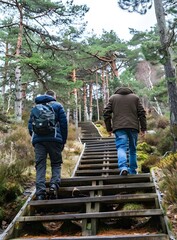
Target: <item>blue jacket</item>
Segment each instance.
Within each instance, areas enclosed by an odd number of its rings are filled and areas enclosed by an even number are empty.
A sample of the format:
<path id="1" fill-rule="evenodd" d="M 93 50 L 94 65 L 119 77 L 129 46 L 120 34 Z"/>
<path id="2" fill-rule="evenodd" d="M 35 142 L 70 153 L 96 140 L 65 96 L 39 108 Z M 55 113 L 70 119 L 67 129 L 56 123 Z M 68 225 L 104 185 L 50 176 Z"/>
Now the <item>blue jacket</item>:
<path id="1" fill-rule="evenodd" d="M 30 118 L 28 122 L 28 128 L 29 132 L 32 137 L 32 144 L 34 145 L 39 142 L 58 142 L 64 145 L 66 143 L 68 132 L 68 128 L 66 114 L 63 107 L 60 103 L 56 102 L 56 99 L 51 96 L 47 95 L 42 95 L 35 98 L 35 103 L 38 104 L 42 104 L 51 102 L 51 104 L 55 112 L 56 116 L 57 127 L 56 128 L 56 134 L 41 136 L 38 135 L 33 132 L 32 123 L 32 119 L 33 115 L 31 112 L 30 117 Z"/>

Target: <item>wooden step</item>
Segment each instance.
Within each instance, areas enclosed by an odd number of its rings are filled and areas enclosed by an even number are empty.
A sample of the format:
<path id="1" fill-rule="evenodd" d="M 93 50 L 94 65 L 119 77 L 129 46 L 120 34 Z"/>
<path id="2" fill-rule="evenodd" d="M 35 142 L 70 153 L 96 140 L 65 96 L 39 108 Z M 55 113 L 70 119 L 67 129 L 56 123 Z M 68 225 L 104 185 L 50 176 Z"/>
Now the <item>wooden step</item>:
<path id="1" fill-rule="evenodd" d="M 142 194 L 129 194 L 106 196 L 96 196 L 92 197 L 72 198 L 61 199 L 49 200 L 38 200 L 30 201 L 29 204 L 31 206 L 39 206 L 39 207 L 43 206 L 47 207 L 48 206 L 52 207 L 54 206 L 72 204 L 70 205 L 74 204 L 91 203 L 117 203 L 144 202 L 155 201 L 155 200 L 157 197 L 158 196 L 154 193 L 146 193 Z"/>
<path id="2" fill-rule="evenodd" d="M 141 210 L 137 210 L 119 211 L 102 212 L 88 213 L 82 213 L 64 214 L 60 214 L 41 216 L 26 216 L 18 217 L 17 220 L 19 222 L 28 222 L 43 221 L 47 221 L 66 220 L 87 219 L 92 219 L 90 218 L 98 219 L 109 218 L 136 217 L 163 216 L 163 213 L 161 209 L 145 209 Z"/>
<path id="3" fill-rule="evenodd" d="M 104 184 L 111 184 L 132 183 L 151 182 L 152 182 L 152 176 L 149 174 L 138 174 L 134 175 L 129 175 L 125 177 L 119 176 L 121 175 L 109 176 L 85 176 L 81 177 L 63 178 L 61 180 L 61 187 L 68 186 L 75 186 L 92 185 L 93 182 L 98 183 L 98 185 L 101 180 L 103 183 Z M 48 186 L 48 183 L 47 184 Z"/>
<path id="4" fill-rule="evenodd" d="M 27 237 L 23 238 L 24 237 L 17 238 L 13 238 L 10 240 L 33 240 L 37 239 L 44 240 L 169 240 L 169 236 L 166 234 L 152 234 L 146 233 L 148 234 L 140 235 L 136 234 L 132 235 L 128 234 L 129 235 L 114 235 L 108 236 L 104 235 L 100 236 L 99 235 L 93 236 L 74 236 L 66 237 L 64 236 L 60 237 L 56 237 L 56 236 L 52 238 L 53 237 L 39 237 L 41 238 L 35 237 L 37 238 L 33 237 L 32 239 Z"/>
<path id="5" fill-rule="evenodd" d="M 115 163 L 105 163 L 101 164 L 94 163 L 90 164 L 81 164 L 78 166 L 78 170 L 85 169 L 96 169 L 94 170 L 98 169 L 107 168 L 111 169 L 114 168 L 118 168 L 118 164 L 117 163 L 113 164 Z"/>

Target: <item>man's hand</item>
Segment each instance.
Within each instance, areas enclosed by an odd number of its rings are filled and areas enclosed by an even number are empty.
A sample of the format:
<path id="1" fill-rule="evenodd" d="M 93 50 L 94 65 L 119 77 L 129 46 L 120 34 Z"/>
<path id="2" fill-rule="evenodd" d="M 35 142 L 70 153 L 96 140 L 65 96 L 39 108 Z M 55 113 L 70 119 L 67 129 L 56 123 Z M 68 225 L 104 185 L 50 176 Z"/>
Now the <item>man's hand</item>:
<path id="1" fill-rule="evenodd" d="M 113 132 L 111 131 L 108 132 L 109 137 L 111 137 Z"/>
<path id="2" fill-rule="evenodd" d="M 141 131 L 141 133 L 140 133 L 142 138 L 144 138 L 146 133 L 146 131 Z"/>

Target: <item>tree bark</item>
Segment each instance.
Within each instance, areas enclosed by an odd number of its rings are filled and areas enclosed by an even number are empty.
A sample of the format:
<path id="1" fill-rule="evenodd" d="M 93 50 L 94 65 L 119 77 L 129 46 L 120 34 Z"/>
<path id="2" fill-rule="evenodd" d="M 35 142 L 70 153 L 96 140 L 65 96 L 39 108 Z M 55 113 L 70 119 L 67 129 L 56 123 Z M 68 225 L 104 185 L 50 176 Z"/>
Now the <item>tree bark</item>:
<path id="1" fill-rule="evenodd" d="M 99 108 L 99 104 L 98 97 L 99 99 L 98 92 L 98 87 L 99 89 L 98 80 L 98 74 L 96 71 L 96 98 L 97 112 L 97 119 L 99 122 L 100 118 Z"/>
<path id="2" fill-rule="evenodd" d="M 117 65 L 116 67 L 116 59 L 114 55 L 112 55 L 112 59 L 113 59 L 111 63 L 111 67 L 114 75 L 117 79 L 119 77 Z"/>
<path id="3" fill-rule="evenodd" d="M 175 75 L 175 70 L 173 66 L 172 61 L 170 43 L 171 39 L 168 38 L 167 28 L 166 27 L 165 14 L 163 6 L 162 0 L 154 0 L 155 11 L 156 15 L 159 32 L 160 40 L 162 48 L 163 55 L 164 57 L 163 59 L 164 63 L 165 75 L 167 83 L 169 99 L 170 113 L 170 120 L 172 132 L 174 140 L 174 151 L 176 151 L 177 149 L 177 98 L 177 89 Z"/>
<path id="4" fill-rule="evenodd" d="M 102 68 L 101 77 L 102 83 L 102 87 L 103 101 L 103 105 L 105 108 L 107 103 L 106 100 L 106 89 L 105 74 L 105 70 L 106 69 Z"/>
<path id="5" fill-rule="evenodd" d="M 87 104 L 87 90 L 86 85 L 84 82 L 83 89 L 83 97 L 84 111 L 84 121 L 88 121 L 88 117 Z"/>
<path id="6" fill-rule="evenodd" d="M 108 103 L 109 99 L 109 74 L 107 70 L 106 73 L 106 78 L 105 82 L 106 86 L 106 103 Z"/>
<path id="7" fill-rule="evenodd" d="M 92 121 L 93 113 L 93 96 L 92 98 L 93 92 L 93 82 L 91 81 L 89 85 L 89 120 Z"/>
<path id="8" fill-rule="evenodd" d="M 22 9 L 21 5 L 18 5 L 18 8 L 20 16 L 19 29 L 17 42 L 16 51 L 15 55 L 17 60 L 16 61 L 17 65 L 15 71 L 15 115 L 17 123 L 22 121 L 22 97 L 21 80 L 21 69 L 19 61 L 19 57 L 21 53 L 22 44 L 23 28 L 23 16 Z"/>
<path id="9" fill-rule="evenodd" d="M 7 57 L 6 57 L 3 70 L 3 74 L 2 87 L 2 91 L 3 107 L 3 113 L 5 110 L 5 105 L 6 101 L 5 97 L 6 89 L 6 85 L 8 81 L 8 73 L 7 75 L 8 66 L 9 62 Z M 9 49 L 9 45 L 7 41 L 6 40 L 5 46 L 6 44 L 5 56 L 8 56 Z M 10 97 L 11 93 L 9 91 L 9 96 L 7 97 Z"/>
<path id="10" fill-rule="evenodd" d="M 76 135 L 76 140 L 78 137 L 78 101 L 77 90 L 78 89 L 74 88 L 74 93 L 75 107 L 75 112 L 74 110 L 75 114 L 74 113 L 75 116 L 75 121 Z M 77 70 L 73 69 L 72 76 L 73 82 L 76 82 L 76 71 Z"/>

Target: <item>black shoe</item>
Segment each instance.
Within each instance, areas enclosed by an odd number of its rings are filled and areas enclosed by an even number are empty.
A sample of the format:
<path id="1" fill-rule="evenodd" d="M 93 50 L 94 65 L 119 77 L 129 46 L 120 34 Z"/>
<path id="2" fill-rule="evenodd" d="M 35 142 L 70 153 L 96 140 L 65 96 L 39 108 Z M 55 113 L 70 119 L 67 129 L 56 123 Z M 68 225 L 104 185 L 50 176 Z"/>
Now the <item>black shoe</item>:
<path id="1" fill-rule="evenodd" d="M 126 170 L 122 170 L 120 173 L 120 175 L 125 176 L 129 175 L 128 174 L 128 171 Z"/>
<path id="2" fill-rule="evenodd" d="M 58 197 L 58 189 L 56 185 L 54 184 L 52 184 L 49 189 L 49 199 L 57 199 Z"/>
<path id="3" fill-rule="evenodd" d="M 46 198 L 46 196 L 42 194 L 41 195 L 37 195 L 36 198 L 36 200 L 45 200 Z"/>

